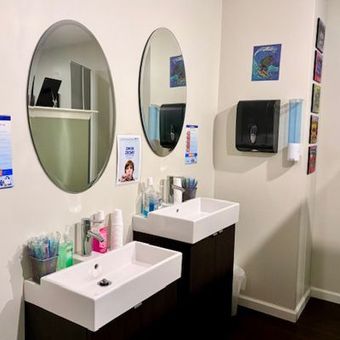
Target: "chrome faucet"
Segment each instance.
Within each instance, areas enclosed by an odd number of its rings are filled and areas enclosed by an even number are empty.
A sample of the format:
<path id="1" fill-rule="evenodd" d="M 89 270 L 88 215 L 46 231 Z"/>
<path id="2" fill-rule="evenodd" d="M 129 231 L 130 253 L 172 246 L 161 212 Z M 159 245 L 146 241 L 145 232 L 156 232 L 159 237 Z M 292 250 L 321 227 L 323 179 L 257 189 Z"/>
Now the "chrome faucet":
<path id="1" fill-rule="evenodd" d="M 81 221 L 81 255 L 84 256 L 90 256 L 92 252 L 92 244 L 93 238 L 97 239 L 99 242 L 103 242 L 104 238 L 98 233 L 92 230 L 91 229 L 91 219 L 87 218 L 83 218 Z"/>

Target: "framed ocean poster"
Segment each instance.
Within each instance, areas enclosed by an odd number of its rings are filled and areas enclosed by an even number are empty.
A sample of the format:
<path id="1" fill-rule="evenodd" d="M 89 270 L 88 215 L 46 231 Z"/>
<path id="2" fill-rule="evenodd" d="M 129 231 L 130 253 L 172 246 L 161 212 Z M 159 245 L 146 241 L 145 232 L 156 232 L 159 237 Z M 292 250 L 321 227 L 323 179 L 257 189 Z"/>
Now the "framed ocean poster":
<path id="1" fill-rule="evenodd" d="M 279 79 L 280 63 L 281 53 L 281 44 L 276 44 L 272 45 L 268 45 L 254 46 L 253 52 L 252 81 L 256 81 L 277 80 Z"/>
<path id="2" fill-rule="evenodd" d="M 317 150 L 317 146 L 310 146 L 309 148 L 308 157 L 308 161 L 307 174 L 310 174 L 315 172 L 316 166 L 316 160 Z"/>
<path id="3" fill-rule="evenodd" d="M 317 50 L 315 50 L 314 68 L 313 76 L 313 80 L 319 83 L 321 83 L 322 68 L 323 58 L 322 54 Z"/>
<path id="4" fill-rule="evenodd" d="M 310 120 L 310 126 L 309 143 L 312 144 L 316 144 L 317 142 L 318 131 L 318 127 L 319 117 L 315 116 L 316 115 L 311 115 Z"/>
<path id="5" fill-rule="evenodd" d="M 318 17 L 317 26 L 316 44 L 316 48 L 321 52 L 323 52 L 324 47 L 325 35 L 325 26 L 321 19 L 319 18 Z"/>
<path id="6" fill-rule="evenodd" d="M 178 55 L 180 56 L 176 56 L 170 57 L 170 86 L 171 88 L 175 87 L 179 87 L 186 86 L 186 77 L 184 63 L 182 55 Z"/>
<path id="7" fill-rule="evenodd" d="M 313 84 L 312 95 L 311 112 L 315 113 L 319 113 L 320 107 L 320 102 L 321 88 L 319 85 L 315 84 Z"/>

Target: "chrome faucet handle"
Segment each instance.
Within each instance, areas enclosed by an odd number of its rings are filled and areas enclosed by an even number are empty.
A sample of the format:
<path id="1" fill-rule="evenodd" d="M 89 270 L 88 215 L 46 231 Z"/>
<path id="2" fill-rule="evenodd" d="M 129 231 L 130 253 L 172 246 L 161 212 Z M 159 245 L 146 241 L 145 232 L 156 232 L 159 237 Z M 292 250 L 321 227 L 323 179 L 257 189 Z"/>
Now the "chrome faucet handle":
<path id="1" fill-rule="evenodd" d="M 90 256 L 92 252 L 92 239 L 87 236 L 88 233 L 91 229 L 91 220 L 88 218 L 83 218 L 81 221 L 81 255 L 84 256 Z"/>
<path id="2" fill-rule="evenodd" d="M 92 244 L 93 238 L 97 239 L 99 242 L 103 242 L 104 238 L 99 233 L 92 230 L 91 231 L 92 222 L 91 224 L 91 219 L 87 218 L 83 218 L 81 221 L 81 255 L 84 256 L 90 256 L 92 252 Z"/>
<path id="3" fill-rule="evenodd" d="M 173 184 L 172 187 L 172 189 L 179 190 L 182 192 L 185 192 L 187 190 L 184 188 Z"/>
<path id="4" fill-rule="evenodd" d="M 94 238 L 98 240 L 99 242 L 103 242 L 104 240 L 104 239 L 101 234 L 95 232 L 91 230 L 90 230 L 86 232 L 88 233 L 87 234 L 86 237 L 89 238 Z"/>

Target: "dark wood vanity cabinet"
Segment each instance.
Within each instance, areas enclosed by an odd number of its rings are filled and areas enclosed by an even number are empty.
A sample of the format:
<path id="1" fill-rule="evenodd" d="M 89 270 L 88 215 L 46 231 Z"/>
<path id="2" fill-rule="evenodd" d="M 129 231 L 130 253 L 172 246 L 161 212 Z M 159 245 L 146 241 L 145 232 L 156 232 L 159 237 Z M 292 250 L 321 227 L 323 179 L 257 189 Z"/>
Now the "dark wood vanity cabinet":
<path id="1" fill-rule="evenodd" d="M 134 231 L 134 240 L 139 241 L 182 252 L 183 256 L 182 263 L 182 276 L 179 281 L 178 290 L 179 304 L 178 313 L 184 328 L 196 329 L 200 326 L 212 329 L 227 327 L 231 314 L 232 285 L 233 275 L 234 249 L 235 225 L 232 225 L 194 244 L 190 244 L 178 241 Z"/>
<path id="2" fill-rule="evenodd" d="M 135 339 L 163 339 L 163 335 L 164 329 L 170 329 L 174 323 L 175 313 L 177 306 L 177 281 L 166 287 L 162 290 L 115 319 L 95 332 L 94 332 L 27 302 L 25 304 L 25 340 L 120 340 Z"/>

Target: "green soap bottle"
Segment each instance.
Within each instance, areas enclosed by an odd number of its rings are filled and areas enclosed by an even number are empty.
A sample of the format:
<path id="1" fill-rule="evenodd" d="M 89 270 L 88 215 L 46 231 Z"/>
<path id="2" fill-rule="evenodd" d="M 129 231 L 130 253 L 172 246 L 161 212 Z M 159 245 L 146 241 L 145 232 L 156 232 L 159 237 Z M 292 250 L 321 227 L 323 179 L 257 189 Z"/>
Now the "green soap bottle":
<path id="1" fill-rule="evenodd" d="M 63 269 L 69 267 L 73 265 L 73 244 L 72 240 L 69 239 L 65 233 L 64 238 L 64 242 L 59 245 L 59 253 L 57 267 L 58 270 Z"/>

